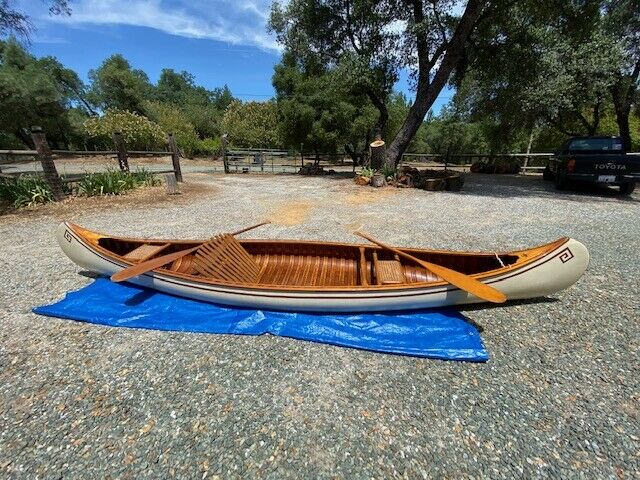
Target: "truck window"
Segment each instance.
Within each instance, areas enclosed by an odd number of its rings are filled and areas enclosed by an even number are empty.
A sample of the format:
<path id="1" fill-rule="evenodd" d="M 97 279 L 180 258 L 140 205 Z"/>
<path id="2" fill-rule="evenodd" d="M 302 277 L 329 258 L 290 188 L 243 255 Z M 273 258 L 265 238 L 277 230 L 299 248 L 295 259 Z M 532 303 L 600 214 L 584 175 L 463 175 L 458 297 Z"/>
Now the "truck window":
<path id="1" fill-rule="evenodd" d="M 592 151 L 597 152 L 608 151 L 621 152 L 623 149 L 621 140 L 614 138 L 583 138 L 579 139 L 575 139 L 570 142 L 568 150 L 573 151 Z"/>

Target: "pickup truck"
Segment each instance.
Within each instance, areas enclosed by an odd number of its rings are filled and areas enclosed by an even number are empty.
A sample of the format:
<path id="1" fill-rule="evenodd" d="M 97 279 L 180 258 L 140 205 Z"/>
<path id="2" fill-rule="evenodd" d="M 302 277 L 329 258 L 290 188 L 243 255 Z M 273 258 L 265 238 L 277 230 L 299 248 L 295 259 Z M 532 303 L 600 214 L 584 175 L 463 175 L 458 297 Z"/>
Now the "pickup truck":
<path id="1" fill-rule="evenodd" d="M 565 189 L 571 181 L 576 181 L 619 186 L 621 194 L 630 195 L 634 190 L 636 182 L 640 182 L 640 155 L 630 155 L 626 153 L 623 141 L 618 137 L 593 136 L 589 137 L 574 137 L 568 140 L 550 159 L 543 173 L 543 179 L 548 180 L 554 180 L 557 189 Z"/>

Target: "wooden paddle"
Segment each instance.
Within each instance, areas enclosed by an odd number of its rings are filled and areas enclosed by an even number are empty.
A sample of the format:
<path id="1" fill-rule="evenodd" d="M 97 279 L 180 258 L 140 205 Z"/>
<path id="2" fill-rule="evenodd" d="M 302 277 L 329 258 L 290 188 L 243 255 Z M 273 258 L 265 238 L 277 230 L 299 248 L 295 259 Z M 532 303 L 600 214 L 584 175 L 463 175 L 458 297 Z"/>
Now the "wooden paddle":
<path id="1" fill-rule="evenodd" d="M 398 255 L 413 261 L 451 284 L 484 300 L 495 303 L 502 303 L 506 301 L 506 296 L 498 290 L 488 285 L 481 283 L 472 277 L 457 271 L 435 264 L 421 260 L 411 255 L 384 243 L 360 231 L 353 232 L 353 233 L 377 245 Z"/>
<path id="2" fill-rule="evenodd" d="M 121 282 L 163 266 L 182 257 L 194 252 L 199 249 L 201 245 L 197 245 L 197 246 L 148 260 L 138 264 L 135 264 L 115 273 L 110 277 L 113 282 Z M 272 222 L 267 221 L 240 230 L 232 233 L 230 235 L 234 236 L 248 231 Z"/>

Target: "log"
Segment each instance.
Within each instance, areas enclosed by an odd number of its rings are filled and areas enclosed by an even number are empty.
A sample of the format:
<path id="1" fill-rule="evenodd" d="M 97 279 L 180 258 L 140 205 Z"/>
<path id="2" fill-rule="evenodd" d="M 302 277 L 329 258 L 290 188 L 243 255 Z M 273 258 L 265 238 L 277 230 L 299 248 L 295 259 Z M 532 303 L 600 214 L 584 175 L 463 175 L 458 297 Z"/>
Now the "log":
<path id="1" fill-rule="evenodd" d="M 446 178 L 446 190 L 451 191 L 461 191 L 464 181 L 462 174 L 453 174 Z"/>
<path id="2" fill-rule="evenodd" d="M 428 178 L 424 180 L 422 188 L 429 191 L 435 191 L 444 190 L 446 186 L 446 181 L 441 178 Z"/>
<path id="3" fill-rule="evenodd" d="M 356 175 L 355 182 L 356 184 L 362 186 L 369 185 L 371 181 L 371 178 L 359 175 L 357 177 Z"/>

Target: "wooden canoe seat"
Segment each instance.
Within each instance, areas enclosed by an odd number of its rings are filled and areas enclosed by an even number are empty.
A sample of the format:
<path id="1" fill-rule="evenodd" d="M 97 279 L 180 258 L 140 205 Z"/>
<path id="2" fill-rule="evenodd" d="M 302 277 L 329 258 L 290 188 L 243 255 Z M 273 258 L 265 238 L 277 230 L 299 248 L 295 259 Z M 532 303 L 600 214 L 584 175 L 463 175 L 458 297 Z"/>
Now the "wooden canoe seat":
<path id="1" fill-rule="evenodd" d="M 405 278 L 403 266 L 398 260 L 377 260 L 376 276 L 378 283 L 382 285 L 399 284 L 405 283 Z"/>
<path id="2" fill-rule="evenodd" d="M 253 258 L 232 235 L 225 234 L 217 236 L 202 244 L 193 257 L 193 267 L 196 273 L 207 278 L 234 283 L 256 283 L 259 275 L 259 267 Z"/>
<path id="3" fill-rule="evenodd" d="M 124 255 L 124 258 L 131 261 L 137 261 L 141 262 L 149 259 L 159 253 L 170 245 L 169 242 L 161 245 L 143 244 L 128 253 Z"/>

